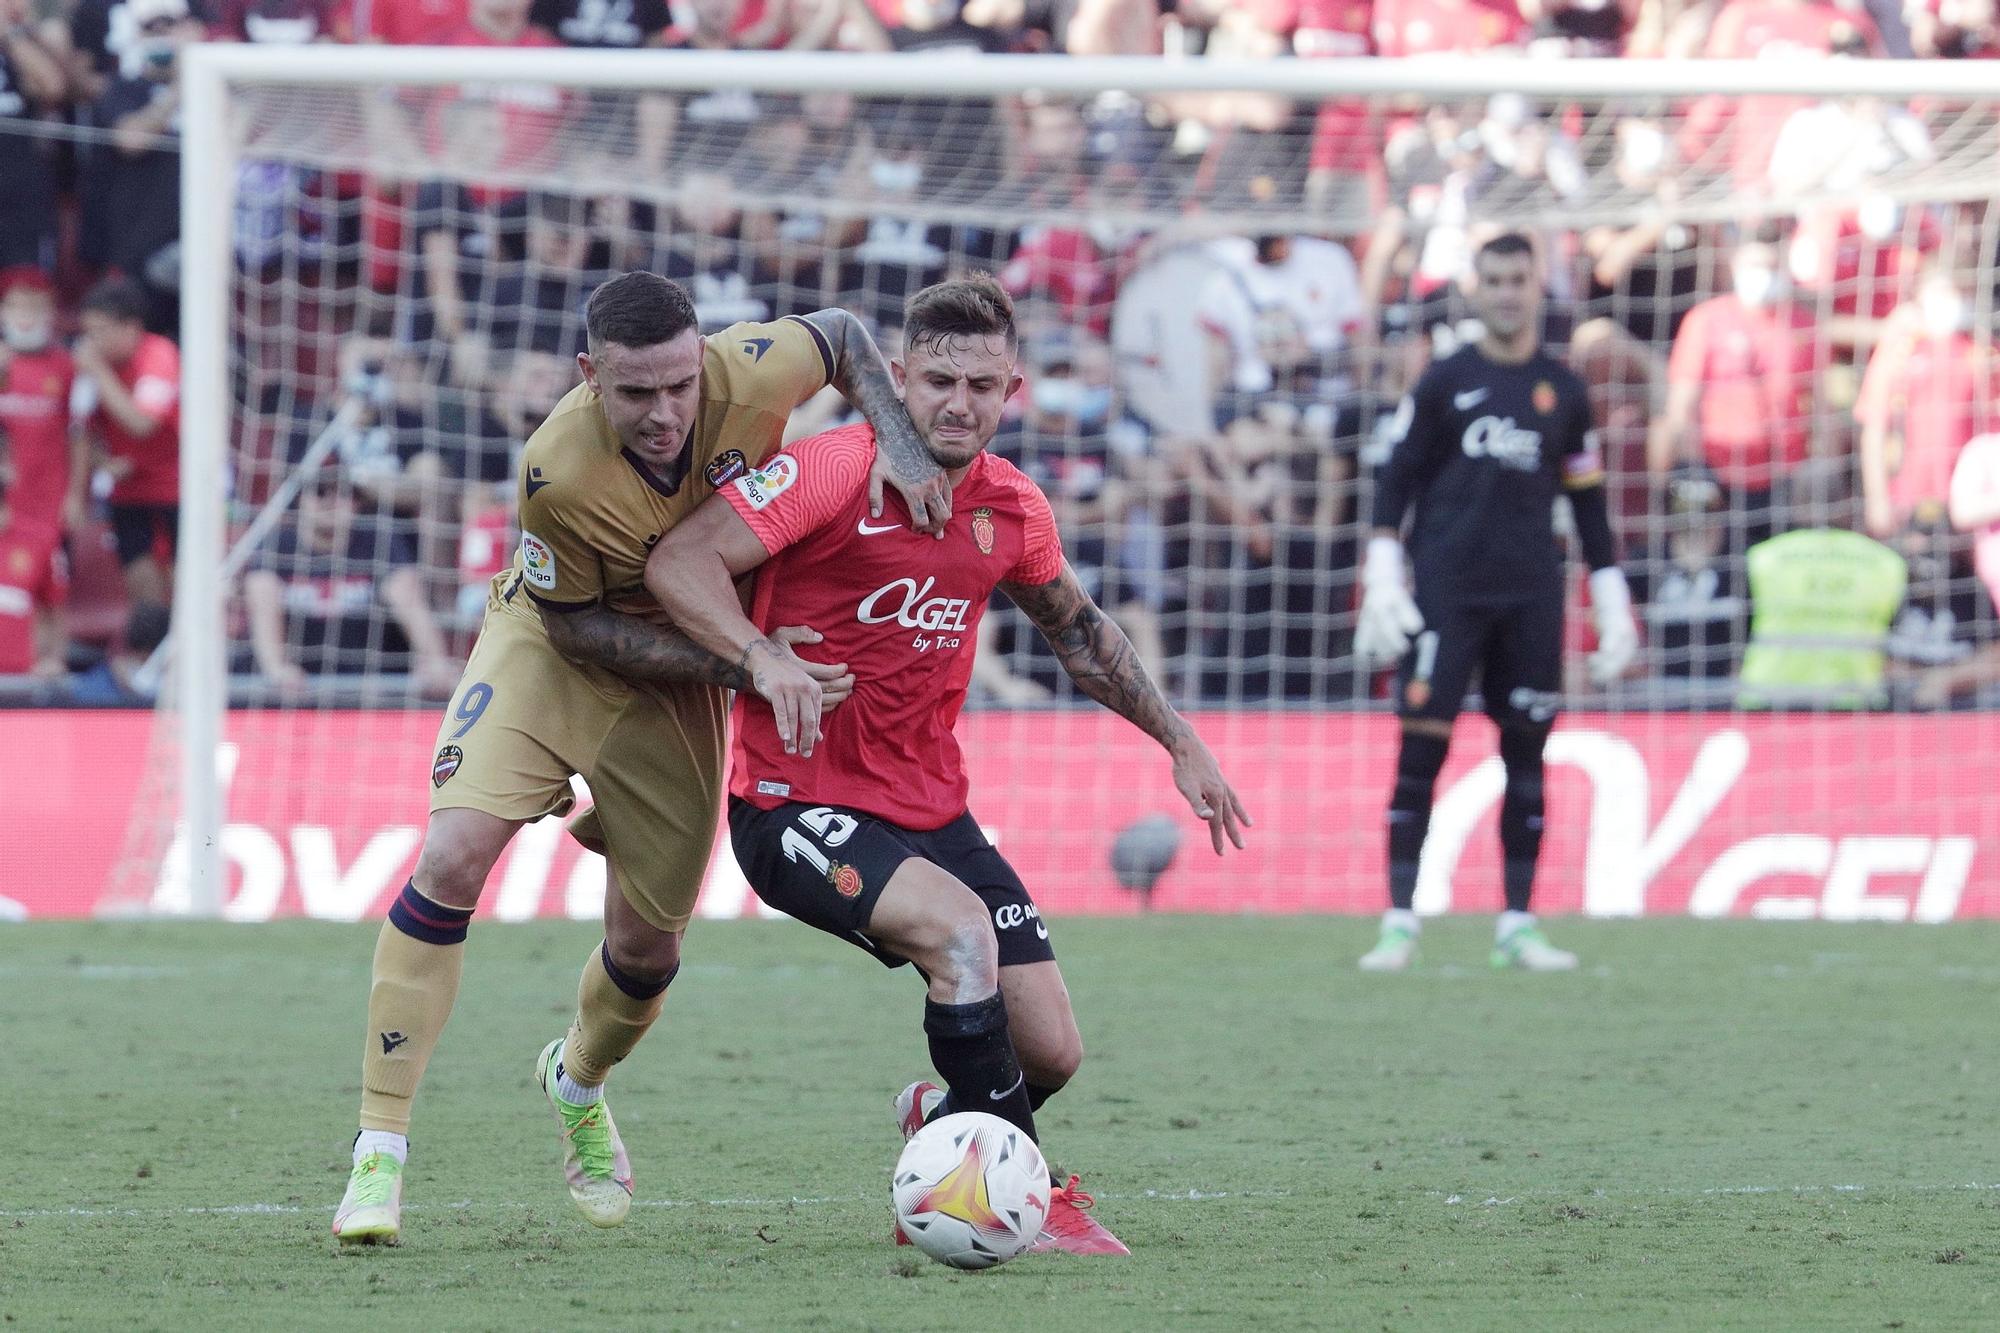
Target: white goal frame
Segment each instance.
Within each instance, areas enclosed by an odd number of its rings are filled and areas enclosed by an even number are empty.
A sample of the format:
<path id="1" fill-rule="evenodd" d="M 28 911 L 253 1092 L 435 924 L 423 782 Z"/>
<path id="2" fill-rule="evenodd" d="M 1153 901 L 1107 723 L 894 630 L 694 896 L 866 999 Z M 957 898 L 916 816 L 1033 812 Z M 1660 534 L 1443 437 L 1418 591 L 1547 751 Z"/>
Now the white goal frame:
<path id="1" fill-rule="evenodd" d="M 1449 57 L 1254 62 L 1131 57 L 997 56 L 916 60 L 894 55 L 555 50 L 202 44 L 183 52 L 182 202 L 183 382 L 180 530 L 166 700 L 178 716 L 180 801 L 191 915 L 219 918 L 225 895 L 222 847 L 227 795 L 217 769 L 227 703 L 225 612 L 229 588 L 222 561 L 230 420 L 230 323 L 240 121 L 234 93 L 264 86 L 414 87 L 480 83 L 528 83 L 641 92 L 742 90 L 972 98 L 1036 91 L 1065 95 L 1252 91 L 1310 100 L 1392 95 L 1463 98 L 1509 93 L 1548 98 L 1679 99 L 1707 93 L 1742 96 L 1950 98 L 1989 101 L 2000 97 L 1991 68 L 1976 62 L 1579 60 Z"/>

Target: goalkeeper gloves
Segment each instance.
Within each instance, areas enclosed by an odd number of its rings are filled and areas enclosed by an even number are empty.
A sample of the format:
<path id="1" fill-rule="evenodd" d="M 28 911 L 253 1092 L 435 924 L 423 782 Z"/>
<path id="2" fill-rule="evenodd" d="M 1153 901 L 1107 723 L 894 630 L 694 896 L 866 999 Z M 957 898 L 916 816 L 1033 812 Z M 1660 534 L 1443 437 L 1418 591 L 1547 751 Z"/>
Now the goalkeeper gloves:
<path id="1" fill-rule="evenodd" d="M 1412 636 L 1422 631 L 1425 621 L 1413 600 L 1406 583 L 1402 545 L 1394 537 L 1371 537 L 1361 573 L 1363 596 L 1353 642 L 1355 654 L 1366 666 L 1379 667 L 1395 663 L 1408 650 Z"/>
<path id="2" fill-rule="evenodd" d="M 1633 662 L 1639 645 L 1638 630 L 1633 616 L 1631 597 L 1626 579 L 1621 569 L 1615 565 L 1594 571 L 1588 576 L 1598 647 L 1589 657 L 1589 674 L 1596 684 L 1603 687 L 1622 677 Z"/>

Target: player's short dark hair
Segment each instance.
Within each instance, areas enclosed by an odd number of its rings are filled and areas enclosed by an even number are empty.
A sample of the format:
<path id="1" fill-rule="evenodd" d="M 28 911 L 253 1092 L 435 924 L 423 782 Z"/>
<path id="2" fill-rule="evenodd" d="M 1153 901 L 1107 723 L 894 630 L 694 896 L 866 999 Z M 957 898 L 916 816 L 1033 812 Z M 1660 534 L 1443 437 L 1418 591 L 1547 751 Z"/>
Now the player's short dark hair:
<path id="1" fill-rule="evenodd" d="M 143 290 L 134 282 L 126 278 L 114 277 L 99 282 L 87 292 L 79 307 L 83 313 L 95 313 L 124 322 L 143 323 L 149 309 L 150 304 Z"/>
<path id="2" fill-rule="evenodd" d="M 1010 352 L 1018 346 L 1012 299 L 995 278 L 985 272 L 973 272 L 967 276 L 934 284 L 911 295 L 905 303 L 904 334 L 905 351 L 957 335 L 1003 336 Z"/>
<path id="3" fill-rule="evenodd" d="M 1528 236 L 1518 231 L 1507 231 L 1493 237 L 1480 246 L 1475 255 L 1475 262 L 1488 257 L 1526 256 L 1532 259 L 1536 253 L 1536 248 Z"/>
<path id="4" fill-rule="evenodd" d="M 692 299 L 681 285 L 652 272 L 633 271 L 608 280 L 595 289 L 586 307 L 586 324 L 589 346 L 594 351 L 610 343 L 634 348 L 650 347 L 667 342 L 699 324 Z"/>

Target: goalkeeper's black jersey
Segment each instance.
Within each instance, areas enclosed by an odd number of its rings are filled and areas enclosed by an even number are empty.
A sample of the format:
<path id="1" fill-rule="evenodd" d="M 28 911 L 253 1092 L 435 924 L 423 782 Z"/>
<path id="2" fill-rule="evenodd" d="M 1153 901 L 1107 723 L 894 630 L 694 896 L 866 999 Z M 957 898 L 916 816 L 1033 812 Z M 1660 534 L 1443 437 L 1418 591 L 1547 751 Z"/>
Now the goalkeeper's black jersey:
<path id="1" fill-rule="evenodd" d="M 1408 542 L 1419 596 L 1427 603 L 1443 598 L 1485 604 L 1546 596 L 1561 583 L 1562 555 L 1553 528 L 1553 503 L 1561 487 L 1579 488 L 1601 482 L 1602 462 L 1586 386 L 1568 367 L 1539 350 L 1522 365 L 1495 364 L 1471 344 L 1429 367 L 1399 409 L 1393 452 L 1378 474 L 1374 523 L 1398 530 L 1412 504 L 1416 510 Z"/>

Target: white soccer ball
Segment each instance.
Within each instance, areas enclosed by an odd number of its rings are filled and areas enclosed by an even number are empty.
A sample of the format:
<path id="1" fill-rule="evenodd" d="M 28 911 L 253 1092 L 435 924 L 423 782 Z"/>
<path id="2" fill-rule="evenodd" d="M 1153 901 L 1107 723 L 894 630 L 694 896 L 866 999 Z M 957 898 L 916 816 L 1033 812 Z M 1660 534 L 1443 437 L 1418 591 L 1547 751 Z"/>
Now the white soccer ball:
<path id="1" fill-rule="evenodd" d="M 1041 1234 L 1051 1196 L 1047 1165 L 1035 1142 L 1003 1118 L 982 1112 L 963 1112 L 938 1117 L 910 1137 L 895 1167 L 891 1190 L 897 1221 L 910 1241 L 933 1259 L 959 1269 L 981 1269 L 1004 1263 L 1027 1250 Z"/>

